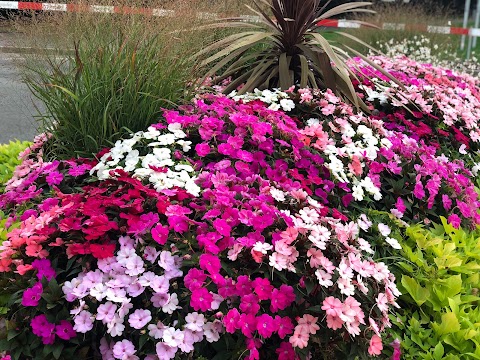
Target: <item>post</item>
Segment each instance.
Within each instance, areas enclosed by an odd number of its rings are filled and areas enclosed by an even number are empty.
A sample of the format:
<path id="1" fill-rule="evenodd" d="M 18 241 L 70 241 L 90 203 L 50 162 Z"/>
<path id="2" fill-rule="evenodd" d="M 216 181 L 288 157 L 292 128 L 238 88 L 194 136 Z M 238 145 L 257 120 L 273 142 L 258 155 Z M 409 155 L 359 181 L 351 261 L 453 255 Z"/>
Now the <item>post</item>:
<path id="1" fill-rule="evenodd" d="M 464 18 L 463 21 L 463 28 L 467 28 L 470 10 L 470 8 L 471 0 L 465 0 Z M 466 37 L 465 35 L 462 35 L 461 40 L 460 50 L 464 50 Z"/>
<path id="2" fill-rule="evenodd" d="M 479 27 L 480 23 L 480 0 L 477 0 L 477 5 L 476 9 L 475 20 L 474 27 L 477 28 Z M 473 42 L 473 47 L 475 48 L 477 44 L 477 37 L 474 37 Z"/>

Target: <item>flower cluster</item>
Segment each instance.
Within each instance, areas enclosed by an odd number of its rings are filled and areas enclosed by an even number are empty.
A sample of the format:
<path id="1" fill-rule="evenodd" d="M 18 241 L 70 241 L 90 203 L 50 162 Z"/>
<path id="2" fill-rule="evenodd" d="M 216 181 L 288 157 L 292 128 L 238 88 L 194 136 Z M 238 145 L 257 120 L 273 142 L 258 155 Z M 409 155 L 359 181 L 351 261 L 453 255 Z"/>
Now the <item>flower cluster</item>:
<path id="1" fill-rule="evenodd" d="M 70 316 L 46 321 L 42 314 L 27 312 L 35 303 L 44 306 L 43 283 L 23 289 L 26 306 L 19 310 L 32 332 L 48 344 L 61 334 L 82 333 L 97 342 L 100 333 L 106 336 L 97 344 L 104 359 L 172 359 L 179 353 L 213 354 L 212 342 L 220 343 L 214 349 L 227 348 L 230 341 L 246 344 L 231 355 L 255 360 L 276 352 L 279 359 L 294 359 L 299 351 L 317 355 L 342 349 L 347 337 L 365 348 L 389 326 L 388 313 L 399 293 L 385 263 L 373 260 L 374 250 L 368 240 L 372 233 L 364 224 L 349 218 L 348 207 L 355 195 L 350 187 L 360 186 L 375 197 L 379 191 L 364 169 L 388 142 L 383 141 L 367 118 L 357 121 L 352 113 L 345 113 L 350 122 L 339 120 L 332 124 L 330 147 L 321 147 L 319 139 L 323 136 L 318 122 L 314 121 L 304 131 L 298 127 L 296 120 L 258 100 L 244 102 L 217 95 L 206 95 L 175 111 L 164 111 L 165 121 L 118 143 L 100 157 L 100 163 L 87 163 L 93 176 L 65 176 L 75 163 L 59 163 L 56 169 L 63 178 L 56 184 L 48 185 L 51 192 L 24 214 L 21 227 L 10 232 L 1 252 L 2 260 L 10 262 L 2 271 L 13 271 L 21 276 L 35 269 L 42 281 L 56 281 L 46 261 L 55 259 L 68 268 L 75 263 L 81 265 L 81 272 L 62 273 L 63 306 L 70 311 Z M 334 169 L 334 156 L 341 160 L 345 175 Z M 386 236 L 384 244 L 396 245 Z M 75 324 L 71 330 L 64 321 Z M 343 137 L 343 130 L 352 135 Z"/>

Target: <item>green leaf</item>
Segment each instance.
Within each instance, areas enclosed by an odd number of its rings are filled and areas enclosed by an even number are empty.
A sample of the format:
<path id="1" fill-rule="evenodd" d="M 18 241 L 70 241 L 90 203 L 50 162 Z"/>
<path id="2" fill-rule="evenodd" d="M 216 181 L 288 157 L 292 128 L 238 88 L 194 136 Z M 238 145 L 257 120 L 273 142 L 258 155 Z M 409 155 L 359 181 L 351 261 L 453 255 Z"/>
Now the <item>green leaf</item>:
<path id="1" fill-rule="evenodd" d="M 437 334 L 441 336 L 447 334 L 454 333 L 460 330 L 460 324 L 457 317 L 454 313 L 450 312 L 441 315 L 442 322 L 438 325 L 436 322 L 432 324 L 432 326 Z"/>
<path id="2" fill-rule="evenodd" d="M 439 342 L 435 347 L 433 355 L 434 359 L 435 360 L 439 360 L 443 359 L 444 352 L 444 348 L 441 342 Z"/>
<path id="3" fill-rule="evenodd" d="M 60 343 L 61 344 L 56 345 L 52 353 L 55 359 L 60 359 L 61 354 L 64 347 L 64 345 Z"/>
<path id="4" fill-rule="evenodd" d="M 427 289 L 420 286 L 416 280 L 410 277 L 403 275 L 402 278 L 401 283 L 405 289 L 410 295 L 415 302 L 420 306 L 427 301 L 430 295 L 430 291 Z"/>

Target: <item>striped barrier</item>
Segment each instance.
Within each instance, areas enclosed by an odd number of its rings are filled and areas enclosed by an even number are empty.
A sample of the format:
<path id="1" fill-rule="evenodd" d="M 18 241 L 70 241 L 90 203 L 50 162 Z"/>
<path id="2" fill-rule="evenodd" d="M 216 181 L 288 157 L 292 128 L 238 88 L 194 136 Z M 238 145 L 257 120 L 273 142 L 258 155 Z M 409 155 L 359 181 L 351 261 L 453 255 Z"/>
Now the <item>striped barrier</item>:
<path id="1" fill-rule="evenodd" d="M 121 6 L 86 5 L 71 3 L 48 3 L 15 1 L 0 1 L 0 9 L 19 10 L 48 11 L 71 12 L 88 12 L 126 14 L 135 14 L 159 17 L 167 17 L 175 15 L 175 11 L 166 9 L 154 8 L 145 8 Z M 459 35 L 480 36 L 480 28 L 465 28 L 445 26 L 438 26 L 411 24 L 392 23 L 385 23 L 377 25 L 384 30 L 414 30 L 420 32 Z M 347 20 L 323 20 L 318 23 L 322 26 L 336 28 L 359 28 L 364 26 L 360 23 Z M 197 18 L 207 20 L 220 18 L 221 14 L 205 12 L 197 12 Z M 253 16 L 243 15 L 244 21 L 258 21 L 258 17 Z"/>

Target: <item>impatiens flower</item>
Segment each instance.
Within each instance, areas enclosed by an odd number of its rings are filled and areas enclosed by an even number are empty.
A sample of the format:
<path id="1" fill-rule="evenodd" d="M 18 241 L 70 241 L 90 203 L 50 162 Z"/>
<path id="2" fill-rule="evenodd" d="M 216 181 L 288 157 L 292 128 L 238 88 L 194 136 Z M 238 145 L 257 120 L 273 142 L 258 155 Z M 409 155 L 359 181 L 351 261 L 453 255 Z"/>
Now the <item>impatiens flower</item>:
<path id="1" fill-rule="evenodd" d="M 93 317 L 91 313 L 85 310 L 82 310 L 74 319 L 74 329 L 76 332 L 85 333 L 89 331 L 93 328 Z"/>
<path id="2" fill-rule="evenodd" d="M 47 183 L 51 186 L 60 184 L 62 182 L 64 175 L 57 171 L 54 171 L 50 173 L 46 178 Z"/>
<path id="3" fill-rule="evenodd" d="M 391 234 L 391 229 L 386 225 L 382 223 L 379 223 L 378 225 L 378 229 L 381 234 L 385 237 L 386 237 Z"/>
<path id="4" fill-rule="evenodd" d="M 227 332 L 232 334 L 238 329 L 240 325 L 239 322 L 240 318 L 240 314 L 237 309 L 231 309 L 226 315 L 223 319 L 223 325 L 224 325 Z"/>
<path id="5" fill-rule="evenodd" d="M 65 320 L 61 320 L 59 324 L 55 326 L 55 334 L 60 338 L 64 340 L 69 340 L 74 337 L 76 336 L 76 332 L 75 332 L 71 323 Z"/>
<path id="6" fill-rule="evenodd" d="M 279 347 L 279 348 L 275 349 L 278 356 L 278 360 L 288 360 L 295 359 L 296 354 L 291 343 L 287 342 L 282 342 Z"/>
<path id="7" fill-rule="evenodd" d="M 461 220 L 458 215 L 454 214 L 453 214 L 448 217 L 448 223 L 453 226 L 453 227 L 457 229 L 459 228 L 461 224 Z"/>
<path id="8" fill-rule="evenodd" d="M 33 307 L 38 306 L 38 304 L 41 298 L 41 296 L 43 292 L 43 287 L 41 283 L 37 282 L 34 286 L 25 290 L 22 296 L 22 305 L 25 306 L 29 306 Z"/>
<path id="9" fill-rule="evenodd" d="M 151 233 L 154 240 L 161 245 L 165 245 L 166 242 L 168 238 L 169 231 L 168 227 L 158 224 L 158 225 L 153 228 L 152 227 Z"/>
<path id="10" fill-rule="evenodd" d="M 210 152 L 210 146 L 206 143 L 200 143 L 195 146 L 195 150 L 197 153 L 199 157 L 203 157 L 207 156 Z"/>
<path id="11" fill-rule="evenodd" d="M 265 338 L 269 338 L 273 333 L 273 332 L 277 330 L 277 325 L 274 320 L 270 315 L 266 314 L 263 314 L 256 318 L 257 321 L 256 328 L 258 332 L 261 336 Z"/>
<path id="12" fill-rule="evenodd" d="M 294 347 L 297 347 L 301 349 L 305 348 L 308 344 L 309 338 L 310 337 L 308 332 L 294 332 L 294 333 L 289 339 L 290 344 Z"/>
<path id="13" fill-rule="evenodd" d="M 395 238 L 387 237 L 386 236 L 385 240 L 392 248 L 400 250 L 402 249 L 402 247 L 399 243 Z"/>
<path id="14" fill-rule="evenodd" d="M 318 319 L 318 318 L 308 314 L 304 314 L 303 317 L 298 320 L 298 324 L 296 328 L 296 332 L 298 328 L 299 329 L 301 329 L 298 331 L 305 332 L 312 334 L 312 335 L 316 333 L 320 328 L 317 323 Z"/>
<path id="15" fill-rule="evenodd" d="M 128 321 L 131 327 L 135 328 L 136 329 L 141 329 L 148 323 L 152 320 L 151 312 L 148 310 L 141 309 L 137 309 L 136 311 L 131 314 L 130 315 Z"/>
<path id="16" fill-rule="evenodd" d="M 221 268 L 221 264 L 219 259 L 217 256 L 209 254 L 202 254 L 200 257 L 199 262 L 200 268 L 207 271 L 212 275 L 219 273 L 219 272 Z"/>
<path id="17" fill-rule="evenodd" d="M 203 330 L 203 327 L 205 323 L 205 316 L 196 312 L 192 312 L 194 313 L 189 313 L 185 318 L 186 323 L 185 327 L 190 330 L 199 332 Z"/>
<path id="18" fill-rule="evenodd" d="M 370 341 L 370 346 L 369 344 L 368 352 L 370 355 L 375 356 L 380 355 L 383 349 L 383 346 L 381 338 L 377 335 L 373 335 Z"/>
<path id="19" fill-rule="evenodd" d="M 202 287 L 203 288 L 196 289 L 192 291 L 192 293 L 190 301 L 190 306 L 196 311 L 207 311 L 211 309 L 211 305 L 213 300 L 213 296 L 209 293 L 207 289 Z"/>
<path id="20" fill-rule="evenodd" d="M 132 342 L 128 340 L 124 339 L 124 340 L 116 342 L 114 346 L 113 347 L 113 354 L 116 360 L 117 359 L 124 360 L 128 359 L 137 352 Z"/>

